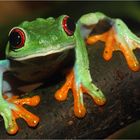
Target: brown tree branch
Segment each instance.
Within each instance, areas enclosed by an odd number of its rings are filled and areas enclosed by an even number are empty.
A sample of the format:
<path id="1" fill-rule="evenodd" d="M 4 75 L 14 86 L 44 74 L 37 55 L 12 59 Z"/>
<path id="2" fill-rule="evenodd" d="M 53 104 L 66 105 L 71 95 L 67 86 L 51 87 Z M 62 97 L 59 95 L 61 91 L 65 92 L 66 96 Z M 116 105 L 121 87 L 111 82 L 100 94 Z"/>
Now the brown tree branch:
<path id="1" fill-rule="evenodd" d="M 18 123 L 21 129 L 15 136 L 9 136 L 5 131 L 3 121 L 3 119 L 0 123 L 0 138 L 46 138 L 105 138 L 111 134 L 119 129 L 124 127 L 140 118 L 140 72 L 132 72 L 128 67 L 124 58 L 122 54 L 118 52 L 114 53 L 113 58 L 108 62 L 104 61 L 102 57 L 103 49 L 103 45 L 100 43 L 95 44 L 97 45 L 88 48 L 89 53 L 90 65 L 90 69 L 93 80 L 96 85 L 101 88 L 107 98 L 107 102 L 105 106 L 99 107 L 93 103 L 92 99 L 89 96 L 85 95 L 84 96 L 85 105 L 87 109 L 87 115 L 82 119 L 76 118 L 73 112 L 73 98 L 70 90 L 68 100 L 64 102 L 59 102 L 54 99 L 54 94 L 57 89 L 61 86 L 64 80 L 52 85 L 48 86 L 44 85 L 44 87 L 34 91 L 35 93 L 39 93 L 41 99 L 41 103 L 37 107 L 33 108 L 29 108 L 33 112 L 38 115 L 41 119 L 41 121 L 38 126 L 34 129 L 30 128 L 26 125 L 24 121 L 20 120 L 19 119 Z M 138 57 L 140 59 L 140 52 Z"/>

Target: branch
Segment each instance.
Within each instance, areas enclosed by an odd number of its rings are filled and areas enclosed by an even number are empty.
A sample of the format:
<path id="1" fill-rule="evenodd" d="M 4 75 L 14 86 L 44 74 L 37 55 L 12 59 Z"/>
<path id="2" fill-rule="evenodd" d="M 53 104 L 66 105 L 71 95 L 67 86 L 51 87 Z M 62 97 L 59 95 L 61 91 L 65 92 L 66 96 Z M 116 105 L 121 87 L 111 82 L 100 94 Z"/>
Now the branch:
<path id="1" fill-rule="evenodd" d="M 92 99 L 89 96 L 85 95 L 84 96 L 85 105 L 87 109 L 87 115 L 82 119 L 76 118 L 73 112 L 73 98 L 70 90 L 68 100 L 64 102 L 59 102 L 54 99 L 54 94 L 57 89 L 61 86 L 64 80 L 50 86 L 45 86 L 39 89 L 34 91 L 35 93 L 40 95 L 41 99 L 41 104 L 34 108 L 29 108 L 33 112 L 39 116 L 41 120 L 38 126 L 34 129 L 28 127 L 23 120 L 19 120 L 18 123 L 21 129 L 15 136 L 9 136 L 5 131 L 3 121 L 0 122 L 0 132 L 1 130 L 0 138 L 30 138 L 35 139 L 40 138 L 105 138 L 111 134 L 119 129 L 124 127 L 140 118 L 140 72 L 132 72 L 128 67 L 124 58 L 122 54 L 118 52 L 114 53 L 113 58 L 108 62 L 104 61 L 102 57 L 103 49 L 103 45 L 100 43 L 96 43 L 96 45 L 88 48 L 89 53 L 90 67 L 91 74 L 94 82 L 104 93 L 107 99 L 106 105 L 102 107 L 99 107 L 93 103 Z M 140 58 L 140 54 L 138 57 Z"/>

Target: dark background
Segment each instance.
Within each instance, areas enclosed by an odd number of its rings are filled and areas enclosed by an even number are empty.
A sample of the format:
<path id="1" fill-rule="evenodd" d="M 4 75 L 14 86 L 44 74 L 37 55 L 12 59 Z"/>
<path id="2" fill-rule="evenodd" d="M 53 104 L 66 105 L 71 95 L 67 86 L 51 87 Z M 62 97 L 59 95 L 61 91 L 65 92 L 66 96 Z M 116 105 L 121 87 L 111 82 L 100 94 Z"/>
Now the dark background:
<path id="1" fill-rule="evenodd" d="M 79 1 L 45 1 L 41 2 L 37 1 L 27 2 L 29 1 L 23 2 L 18 1 L 14 2 L 7 2 L 9 1 L 3 2 L 1 0 L 0 5 L 0 32 L 1 32 L 0 36 L 0 40 L 1 40 L 5 39 L 8 32 L 13 26 L 17 25 L 23 21 L 27 20 L 29 21 L 34 20 L 34 19 L 39 17 L 46 18 L 51 16 L 56 17 L 63 14 L 66 14 L 76 19 L 76 20 L 79 19 L 81 15 L 91 12 L 99 11 L 105 13 L 105 14 L 114 18 L 120 18 L 124 20 L 133 31 L 138 32 L 139 32 L 139 28 L 140 16 L 139 17 L 140 9 L 140 2 L 136 1 L 132 2 L 133 1 L 117 1 L 113 2 L 107 1 Z M 3 45 L 4 44 L 0 44 L 2 47 Z"/>

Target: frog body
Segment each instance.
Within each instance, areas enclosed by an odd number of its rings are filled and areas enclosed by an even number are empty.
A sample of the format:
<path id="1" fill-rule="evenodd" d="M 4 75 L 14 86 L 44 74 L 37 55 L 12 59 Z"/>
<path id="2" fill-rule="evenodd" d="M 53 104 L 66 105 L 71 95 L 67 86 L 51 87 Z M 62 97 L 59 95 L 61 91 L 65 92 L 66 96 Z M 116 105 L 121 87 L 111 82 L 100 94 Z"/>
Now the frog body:
<path id="1" fill-rule="evenodd" d="M 41 82 L 46 79 L 50 77 L 61 67 L 62 67 L 62 62 L 67 59 L 67 58 L 69 51 L 65 51 L 65 52 L 55 54 L 47 56 L 32 58 L 27 60 L 19 61 L 10 61 L 11 66 L 10 71 L 16 77 L 20 80 L 23 81 L 30 83 Z"/>
<path id="2" fill-rule="evenodd" d="M 55 92 L 55 98 L 60 101 L 66 100 L 68 92 L 71 88 L 73 94 L 74 100 L 74 112 L 76 116 L 80 118 L 85 116 L 86 112 L 86 109 L 84 105 L 83 93 L 89 94 L 97 105 L 105 105 L 106 99 L 103 93 L 92 81 L 91 76 L 89 70 L 89 65 L 88 54 L 86 48 L 86 44 L 90 45 L 94 43 L 99 40 L 106 42 L 105 48 L 103 56 L 106 60 L 110 60 L 112 56 L 113 51 L 118 50 L 122 51 L 127 61 L 130 68 L 135 71 L 139 69 L 139 64 L 136 58 L 133 54 L 132 50 L 138 47 L 140 39 L 133 34 L 128 28 L 125 23 L 120 20 L 113 19 L 99 12 L 91 13 L 84 15 L 78 20 L 76 24 L 69 16 L 63 15 L 57 18 L 56 19 L 52 17 L 45 19 L 39 18 L 33 21 L 29 22 L 24 22 L 17 26 L 11 29 L 9 33 L 9 40 L 6 47 L 6 59 L 0 61 L 0 114 L 3 118 L 5 123 L 5 128 L 9 134 L 15 134 L 18 130 L 18 126 L 15 120 L 20 117 L 24 119 L 29 126 L 33 127 L 37 125 L 40 119 L 35 115 L 26 110 L 23 106 L 25 104 L 32 106 L 34 106 L 38 104 L 40 100 L 39 96 L 35 96 L 28 98 L 20 98 L 16 96 L 10 97 L 3 95 L 6 91 L 11 92 L 11 85 L 9 81 L 4 78 L 5 73 L 8 72 L 12 73 L 16 78 L 20 80 L 31 84 L 32 83 L 42 82 L 45 78 L 51 75 L 60 68 L 63 61 L 67 61 L 65 62 L 68 63 L 67 58 L 70 50 L 74 50 L 75 59 L 74 63 L 73 68 L 67 72 L 66 81 L 62 87 Z M 99 35 L 93 35 L 92 32 L 95 26 L 102 20 L 107 20 L 110 25 L 111 29 Z"/>

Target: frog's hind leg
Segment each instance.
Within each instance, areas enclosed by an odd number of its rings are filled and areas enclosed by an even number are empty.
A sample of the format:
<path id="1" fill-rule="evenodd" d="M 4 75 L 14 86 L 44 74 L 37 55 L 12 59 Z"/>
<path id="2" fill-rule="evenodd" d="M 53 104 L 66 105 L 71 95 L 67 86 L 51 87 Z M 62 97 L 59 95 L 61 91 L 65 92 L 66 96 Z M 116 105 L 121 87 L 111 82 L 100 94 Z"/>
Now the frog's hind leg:
<path id="1" fill-rule="evenodd" d="M 112 58 L 113 51 L 115 50 L 114 45 L 115 47 L 115 41 L 113 29 L 111 28 L 110 30 L 102 34 L 98 35 L 93 35 L 92 37 L 92 35 L 88 37 L 86 41 L 88 45 L 91 45 L 97 42 L 97 41 L 101 41 L 106 42 L 105 47 L 103 54 L 104 59 L 108 61 L 109 60 Z"/>
<path id="2" fill-rule="evenodd" d="M 136 71 L 140 70 L 140 65 L 134 53 L 127 45 L 125 46 L 124 46 L 120 44 L 118 45 L 120 46 L 118 46 L 121 50 L 126 59 L 128 65 L 131 70 Z"/>
<path id="3" fill-rule="evenodd" d="M 87 38 L 87 44 L 91 45 L 100 40 L 101 41 L 105 42 L 105 47 L 104 51 L 103 56 L 105 60 L 110 60 L 112 56 L 113 51 L 118 51 L 118 50 L 122 52 L 126 59 L 128 65 L 131 70 L 136 71 L 140 70 L 140 65 L 133 51 L 134 49 L 139 48 L 140 48 L 140 38 L 139 38 L 129 30 L 127 26 L 126 26 L 124 22 L 119 19 L 115 19 L 117 20 L 114 20 L 114 24 L 110 30 L 100 35 L 92 35 Z M 120 27 L 121 25 L 121 29 Z"/>

